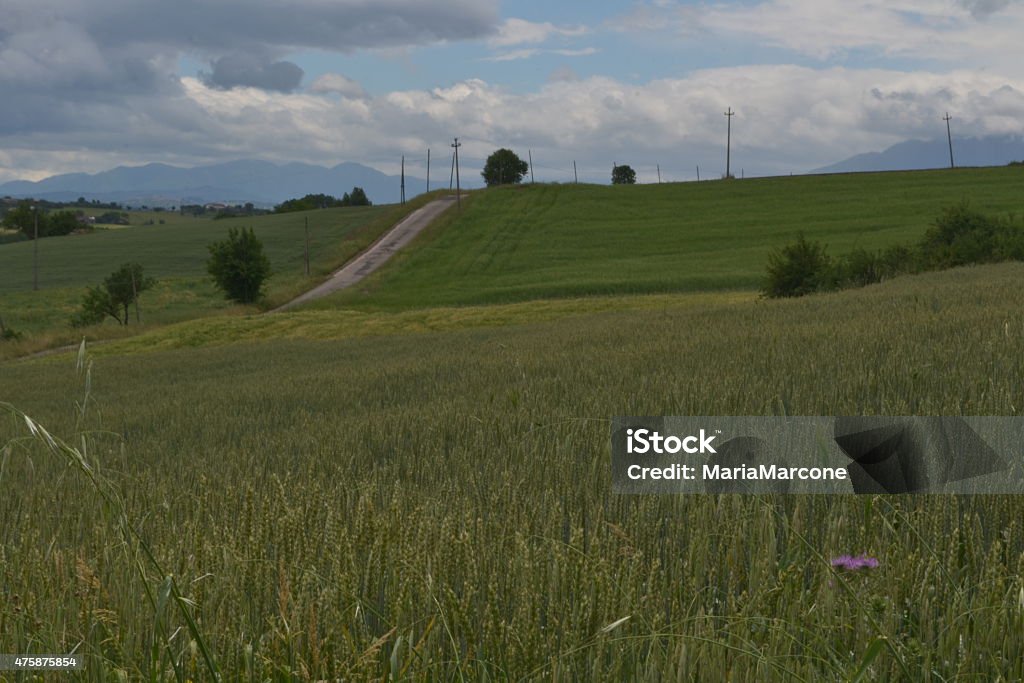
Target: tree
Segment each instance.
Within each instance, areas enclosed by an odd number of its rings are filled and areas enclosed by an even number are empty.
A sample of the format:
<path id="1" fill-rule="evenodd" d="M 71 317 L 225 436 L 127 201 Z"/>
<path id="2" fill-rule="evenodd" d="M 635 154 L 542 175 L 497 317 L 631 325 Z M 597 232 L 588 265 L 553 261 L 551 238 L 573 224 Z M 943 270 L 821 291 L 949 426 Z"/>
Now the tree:
<path id="1" fill-rule="evenodd" d="M 208 271 L 219 288 L 225 292 L 227 298 L 240 303 L 253 303 L 261 297 L 263 283 L 271 274 L 270 262 L 263 251 L 263 245 L 256 237 L 252 228 L 244 229 L 231 228 L 225 240 L 209 245 L 210 257 L 207 263 Z"/>
<path id="2" fill-rule="evenodd" d="M 41 213 L 37 217 L 38 207 L 34 209 L 32 203 L 27 200 L 19 201 L 17 206 L 9 211 L 4 218 L 3 223 L 5 227 L 19 231 L 30 239 L 34 238 L 36 227 L 35 222 L 38 218 L 38 233 L 40 237 L 45 236 L 46 232 L 46 215 Z"/>
<path id="3" fill-rule="evenodd" d="M 482 174 L 485 182 L 488 187 L 506 184 L 520 183 L 529 170 L 528 164 L 517 156 L 512 150 L 501 148 L 492 153 L 487 159 Z"/>
<path id="4" fill-rule="evenodd" d="M 359 187 L 353 187 L 351 194 L 345 194 L 348 198 L 348 206 L 371 206 L 372 202 L 368 198 L 364 190 Z"/>
<path id="5" fill-rule="evenodd" d="M 132 304 L 137 304 L 139 295 L 154 286 L 156 282 L 153 278 L 145 278 L 142 266 L 137 263 L 126 263 L 106 278 L 100 286 L 88 288 L 82 303 L 82 309 L 72 320 L 72 325 L 79 326 L 98 324 L 108 317 L 112 317 L 122 325 L 127 325 L 129 321 L 129 309 Z"/>
<path id="6" fill-rule="evenodd" d="M 636 184 L 636 173 L 629 165 L 615 165 L 613 168 L 611 180 L 612 184 Z"/>
<path id="7" fill-rule="evenodd" d="M 60 236 L 69 234 L 84 227 L 77 214 L 71 211 L 55 212 L 47 216 L 46 225 L 45 236 Z M 44 234 L 41 228 L 40 235 Z"/>

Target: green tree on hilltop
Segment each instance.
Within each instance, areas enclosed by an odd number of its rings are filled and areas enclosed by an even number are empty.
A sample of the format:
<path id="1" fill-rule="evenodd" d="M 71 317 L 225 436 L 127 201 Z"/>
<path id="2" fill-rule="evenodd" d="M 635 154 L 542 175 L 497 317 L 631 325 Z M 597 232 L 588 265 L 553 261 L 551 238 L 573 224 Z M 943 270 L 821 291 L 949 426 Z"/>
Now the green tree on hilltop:
<path id="1" fill-rule="evenodd" d="M 495 151 L 487 158 L 484 169 L 481 173 L 488 187 L 506 184 L 513 184 L 520 183 L 529 170 L 528 163 L 521 159 L 511 150 L 504 148 Z"/>

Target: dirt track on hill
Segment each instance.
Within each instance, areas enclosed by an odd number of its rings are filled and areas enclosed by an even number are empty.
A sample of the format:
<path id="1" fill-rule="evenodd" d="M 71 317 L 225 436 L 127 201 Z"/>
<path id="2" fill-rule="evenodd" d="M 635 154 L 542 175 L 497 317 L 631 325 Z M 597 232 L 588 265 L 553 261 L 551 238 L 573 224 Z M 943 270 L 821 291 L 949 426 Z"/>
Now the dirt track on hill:
<path id="1" fill-rule="evenodd" d="M 450 196 L 433 201 L 418 209 L 397 224 L 363 252 L 347 263 L 326 281 L 289 302 L 271 311 L 276 312 L 283 311 L 351 286 L 359 282 L 379 268 L 398 250 L 407 244 L 436 218 L 455 203 L 456 197 Z"/>

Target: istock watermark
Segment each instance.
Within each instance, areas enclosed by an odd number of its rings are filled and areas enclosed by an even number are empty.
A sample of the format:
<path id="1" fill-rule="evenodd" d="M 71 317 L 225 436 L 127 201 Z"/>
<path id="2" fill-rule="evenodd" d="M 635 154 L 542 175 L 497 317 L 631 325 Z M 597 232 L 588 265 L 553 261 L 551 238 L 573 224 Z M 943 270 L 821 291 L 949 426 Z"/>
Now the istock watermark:
<path id="1" fill-rule="evenodd" d="M 858 417 L 615 417 L 612 424 L 612 462 L 614 491 L 623 494 L 778 493 L 894 493 L 1024 494 L 1024 417 L 950 417 L 946 416 Z"/>

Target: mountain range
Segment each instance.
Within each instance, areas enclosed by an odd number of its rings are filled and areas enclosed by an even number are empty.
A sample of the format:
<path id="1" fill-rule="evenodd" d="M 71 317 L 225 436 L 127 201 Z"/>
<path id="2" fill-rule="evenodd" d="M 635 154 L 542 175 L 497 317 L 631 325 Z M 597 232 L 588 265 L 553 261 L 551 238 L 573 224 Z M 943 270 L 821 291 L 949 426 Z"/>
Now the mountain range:
<path id="1" fill-rule="evenodd" d="M 331 168 L 303 163 L 278 163 L 254 160 L 242 160 L 192 168 L 185 168 L 156 163 L 134 167 L 124 166 L 94 174 L 76 173 L 57 175 L 38 181 L 12 181 L 0 185 L 0 197 L 29 197 L 53 201 L 74 201 L 78 197 L 133 206 L 170 206 L 216 202 L 239 204 L 249 202 L 266 208 L 292 198 L 321 193 L 339 197 L 357 186 L 363 188 L 374 204 L 398 202 L 400 198 L 401 179 L 357 163 L 342 163 Z M 949 147 L 946 138 L 931 140 L 912 140 L 899 143 L 883 151 L 860 154 L 834 164 L 816 169 L 810 173 L 828 173 L 942 168 L 949 166 Z M 954 160 L 957 166 L 994 166 L 1024 159 L 1024 137 L 1016 135 L 975 138 L 953 138 Z M 410 198 L 426 190 L 425 179 L 405 175 L 406 197 Z"/>
<path id="2" fill-rule="evenodd" d="M 123 166 L 95 174 L 76 173 L 57 175 L 38 181 L 12 181 L 0 185 L 0 196 L 27 197 L 53 201 L 73 201 L 79 197 L 136 206 L 171 206 L 217 202 L 236 204 L 251 202 L 259 206 L 270 206 L 292 198 L 321 193 L 339 197 L 357 186 L 363 189 L 374 204 L 398 202 L 400 198 L 401 179 L 357 163 L 343 163 L 330 168 L 302 163 L 278 164 L 266 161 L 242 160 L 192 168 L 183 168 L 157 163 L 134 167 Z M 425 180 L 406 175 L 406 197 L 410 198 L 425 191 Z"/>
<path id="3" fill-rule="evenodd" d="M 899 143 L 879 152 L 859 154 L 834 164 L 814 170 L 812 173 L 829 173 L 946 168 L 950 166 L 949 140 L 945 137 L 932 140 L 912 140 Z M 956 166 L 970 167 L 975 166 L 1002 166 L 1014 161 L 1024 160 L 1024 137 L 1017 135 L 960 138 L 954 137 L 952 141 L 954 162 Z"/>

